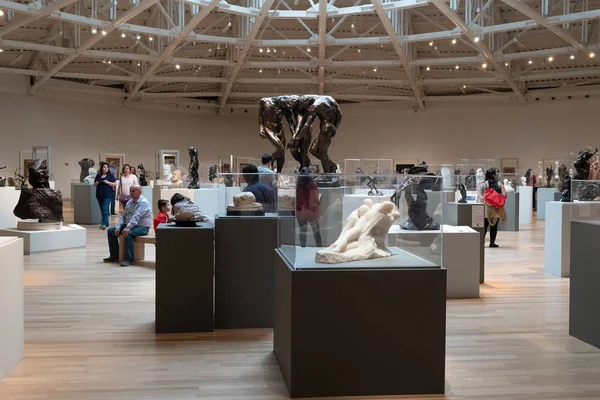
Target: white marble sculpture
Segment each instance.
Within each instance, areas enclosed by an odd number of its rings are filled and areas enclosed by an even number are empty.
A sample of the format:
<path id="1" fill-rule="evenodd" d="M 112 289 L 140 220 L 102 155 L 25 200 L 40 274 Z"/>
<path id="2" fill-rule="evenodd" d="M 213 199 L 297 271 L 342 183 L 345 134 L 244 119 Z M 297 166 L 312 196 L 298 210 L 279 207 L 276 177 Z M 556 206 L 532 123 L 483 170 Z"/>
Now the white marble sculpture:
<path id="1" fill-rule="evenodd" d="M 482 169 L 483 168 L 478 168 L 476 172 L 476 187 L 479 188 L 480 188 L 483 183 L 485 179 L 485 175 Z"/>
<path id="2" fill-rule="evenodd" d="M 390 252 L 385 245 L 386 237 L 391 226 L 401 216 L 394 203 L 387 201 L 375 204 L 371 199 L 365 199 L 364 204 L 350 214 L 342 231 L 337 241 L 328 248 L 318 251 L 315 256 L 316 263 L 335 264 L 391 256 Z"/>
<path id="3" fill-rule="evenodd" d="M 515 190 L 512 185 L 512 184 L 508 179 L 504 179 L 504 185 L 506 193 L 511 193 L 515 192 Z"/>
<path id="4" fill-rule="evenodd" d="M 277 194 L 278 198 L 278 211 L 295 211 L 296 207 L 295 191 L 289 190 L 278 190 Z"/>
<path id="5" fill-rule="evenodd" d="M 164 183 L 171 183 L 173 175 L 171 171 L 171 165 L 169 164 L 165 164 L 163 167 L 163 179 Z"/>
<path id="6" fill-rule="evenodd" d="M 97 175 L 97 171 L 95 168 L 91 167 L 88 170 L 88 176 L 85 177 L 83 182 L 89 185 L 93 185 L 96 177 Z"/>
<path id="7" fill-rule="evenodd" d="M 254 195 L 250 192 L 242 192 L 233 196 L 233 205 L 228 205 L 227 208 L 228 211 L 262 211 L 263 207 L 261 203 L 257 203 Z"/>
<path id="8" fill-rule="evenodd" d="M 181 178 L 181 172 L 179 169 L 175 169 L 172 174 L 171 180 L 174 188 L 179 188 L 182 186 L 183 182 L 183 181 Z"/>
<path id="9" fill-rule="evenodd" d="M 521 177 L 521 186 L 525 186 L 527 185 L 526 182 L 526 177 Z"/>

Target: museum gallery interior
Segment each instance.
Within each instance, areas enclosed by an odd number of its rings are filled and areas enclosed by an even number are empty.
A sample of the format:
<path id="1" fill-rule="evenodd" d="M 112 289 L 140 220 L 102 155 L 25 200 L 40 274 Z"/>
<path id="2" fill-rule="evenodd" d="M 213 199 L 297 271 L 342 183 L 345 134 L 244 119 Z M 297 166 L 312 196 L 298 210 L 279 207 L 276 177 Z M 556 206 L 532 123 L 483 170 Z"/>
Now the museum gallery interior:
<path id="1" fill-rule="evenodd" d="M 600 0 L 0 0 L 0 400 L 243 399 L 274 400 L 296 398 L 523 400 L 542 399 L 600 399 L 600 267 L 597 254 L 600 237 Z"/>

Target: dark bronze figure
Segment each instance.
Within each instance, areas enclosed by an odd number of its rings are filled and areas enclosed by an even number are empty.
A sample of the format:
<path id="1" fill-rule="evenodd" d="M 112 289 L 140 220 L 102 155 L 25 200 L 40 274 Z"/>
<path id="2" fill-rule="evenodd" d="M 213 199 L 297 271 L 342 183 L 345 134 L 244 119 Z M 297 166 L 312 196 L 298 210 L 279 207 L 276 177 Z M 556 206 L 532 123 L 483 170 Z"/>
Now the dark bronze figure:
<path id="1" fill-rule="evenodd" d="M 590 165 L 591 165 L 590 161 L 593 156 L 599 151 L 597 147 L 593 153 L 589 147 L 584 150 L 580 151 L 578 159 L 574 163 L 575 175 L 572 179 L 579 180 L 588 180 L 590 172 Z"/>
<path id="2" fill-rule="evenodd" d="M 440 228 L 440 224 L 427 214 L 427 203 L 428 197 L 425 190 L 431 190 L 435 185 L 438 178 L 428 173 L 425 166 L 412 167 L 409 171 L 409 175 L 423 175 L 422 177 L 410 176 L 406 177 L 405 180 L 391 197 L 390 200 L 399 208 L 402 191 L 404 194 L 405 200 L 408 207 L 408 215 L 400 224 L 401 228 L 407 230 L 436 230 Z"/>
<path id="3" fill-rule="evenodd" d="M 199 163 L 197 150 L 193 146 L 189 146 L 188 152 L 190 157 L 189 174 L 191 180 L 189 186 L 188 184 L 188 189 L 199 189 L 198 178 L 199 178 L 198 173 Z"/>
<path id="4" fill-rule="evenodd" d="M 89 158 L 85 158 L 81 160 L 78 163 L 81 168 L 80 175 L 80 182 L 84 182 L 84 179 L 88 176 L 89 172 L 89 168 L 94 167 L 95 163 L 95 161 Z"/>
<path id="5" fill-rule="evenodd" d="M 137 166 L 138 172 L 138 178 L 140 186 L 148 186 L 147 177 L 147 173 L 142 163 Z"/>
<path id="6" fill-rule="evenodd" d="M 550 165 L 547 169 L 546 167 L 546 173 L 547 187 L 551 187 L 551 182 L 554 172 L 553 168 Z"/>
<path id="7" fill-rule="evenodd" d="M 467 193 L 465 185 L 462 183 L 458 183 L 457 187 L 459 192 L 460 192 L 461 198 L 458 202 L 459 203 L 467 203 L 466 196 L 467 198 Z"/>
<path id="8" fill-rule="evenodd" d="M 28 169 L 29 175 L 29 182 L 33 189 L 21 189 L 19 201 L 14 210 L 14 215 L 22 219 L 38 219 L 40 222 L 45 221 L 63 221 L 63 204 L 61 192 L 49 188 L 49 178 L 46 161 L 37 159 L 30 164 Z"/>
<path id="9" fill-rule="evenodd" d="M 210 165 L 209 168 L 208 172 L 209 174 L 208 178 L 211 183 L 212 183 L 217 176 L 217 166 L 215 165 Z"/>
<path id="10" fill-rule="evenodd" d="M 360 184 L 365 184 L 366 181 L 366 186 L 370 189 L 368 193 L 369 196 L 381 196 L 384 194 L 378 190 L 376 186 L 377 184 L 377 180 L 376 176 L 375 178 L 365 175 L 366 176 L 361 176 L 360 180 Z M 361 175 L 365 173 L 359 168 L 357 168 L 356 173 Z"/>
<path id="11" fill-rule="evenodd" d="M 259 105 L 259 133 L 260 137 L 268 139 L 271 144 L 276 148 L 272 154 L 274 166 L 275 165 L 277 172 L 282 172 L 285 160 L 286 138 L 283 129 L 283 117 L 287 120 L 290 131 L 293 134 L 296 130 L 298 118 L 296 108 L 299 96 L 293 95 L 288 96 L 282 96 L 266 98 L 261 99 Z"/>

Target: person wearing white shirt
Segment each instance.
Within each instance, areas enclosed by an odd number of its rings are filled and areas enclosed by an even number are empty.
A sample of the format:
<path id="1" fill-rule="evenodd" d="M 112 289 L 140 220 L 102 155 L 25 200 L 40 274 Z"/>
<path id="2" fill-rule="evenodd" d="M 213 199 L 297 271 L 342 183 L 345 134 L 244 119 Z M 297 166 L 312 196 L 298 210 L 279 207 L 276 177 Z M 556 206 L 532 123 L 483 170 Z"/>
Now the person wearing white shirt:
<path id="1" fill-rule="evenodd" d="M 122 169 L 122 174 L 119 180 L 119 186 L 117 196 L 122 207 L 125 209 L 127 202 L 131 199 L 130 190 L 133 185 L 138 185 L 138 181 L 137 176 L 131 173 L 131 167 L 129 164 L 125 164 Z"/>

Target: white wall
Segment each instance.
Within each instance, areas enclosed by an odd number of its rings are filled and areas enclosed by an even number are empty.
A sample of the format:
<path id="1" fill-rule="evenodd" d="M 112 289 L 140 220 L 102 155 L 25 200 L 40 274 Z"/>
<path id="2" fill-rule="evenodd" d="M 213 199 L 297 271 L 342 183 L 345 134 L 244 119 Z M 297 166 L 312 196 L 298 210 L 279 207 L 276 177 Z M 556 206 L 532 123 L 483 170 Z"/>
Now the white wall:
<path id="1" fill-rule="evenodd" d="M 457 162 L 462 158 L 494 158 L 500 167 L 500 158 L 519 157 L 521 168 L 537 168 L 537 162 L 543 158 L 564 158 L 588 145 L 597 146 L 600 138 L 596 127 L 599 121 L 600 99 L 544 101 L 526 106 L 480 102 L 465 102 L 432 106 L 422 113 L 388 106 L 384 109 L 342 104 L 343 121 L 330 150 L 331 159 L 342 164 L 344 158 L 386 158 L 435 162 Z M 122 107 L 120 98 L 114 100 L 115 105 L 91 103 L 80 97 L 75 101 L 69 92 L 62 91 L 60 101 L 43 95 L 34 97 L 23 94 L 27 81 L 14 82 L 17 77 L 10 77 L 13 82 L 10 93 L 0 93 L 0 118 L 1 124 L 0 165 L 7 165 L 10 174 L 19 165 L 19 150 L 30 150 L 32 145 L 52 145 L 54 173 L 57 189 L 62 190 L 65 198 L 70 197 L 70 181 L 79 177 L 78 159 L 89 157 L 97 161 L 100 153 L 126 153 L 126 162 L 133 164 L 143 163 L 150 171 L 155 169 L 155 153 L 157 149 L 180 149 L 182 165 L 188 164 L 187 147 L 193 144 L 198 150 L 201 160 L 209 161 L 232 154 L 245 157 L 256 157 L 271 150 L 269 143 L 258 137 L 256 109 L 250 109 L 247 115 L 198 115 L 135 109 Z"/>

